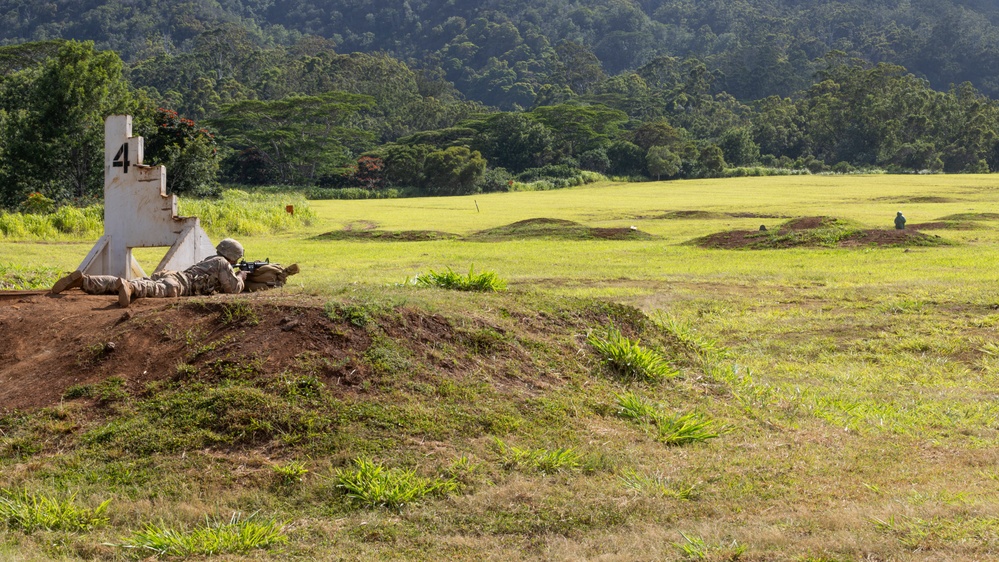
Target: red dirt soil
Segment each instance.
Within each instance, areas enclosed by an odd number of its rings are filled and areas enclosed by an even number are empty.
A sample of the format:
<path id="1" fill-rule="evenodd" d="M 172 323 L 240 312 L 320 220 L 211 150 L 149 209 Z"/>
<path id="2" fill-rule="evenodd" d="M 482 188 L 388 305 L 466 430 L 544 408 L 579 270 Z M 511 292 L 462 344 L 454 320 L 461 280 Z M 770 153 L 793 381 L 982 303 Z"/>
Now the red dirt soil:
<path id="1" fill-rule="evenodd" d="M 57 405 L 70 387 L 97 383 L 118 376 L 131 394 L 141 394 L 149 382 L 222 379 L 228 371 L 250 368 L 252 378 L 277 378 L 287 373 L 316 376 L 336 395 L 360 394 L 386 374 L 365 357 L 374 343 L 371 326 L 358 326 L 336 312 L 326 314 L 327 299 L 274 292 L 171 299 L 138 299 L 127 309 L 118 308 L 117 296 L 92 296 L 73 289 L 61 294 L 0 292 L 0 413 Z M 417 308 L 397 307 L 386 318 L 377 318 L 377 334 L 383 334 L 425 369 L 406 373 L 411 380 L 437 381 L 442 376 L 462 378 L 471 373 L 489 378 L 498 387 L 518 394 L 557 384 L 560 377 L 537 363 L 521 345 L 503 342 L 479 334 L 504 334 L 505 328 L 488 319 L 463 315 L 458 323 L 444 315 Z M 540 312 L 513 313 L 520 337 L 543 340 L 562 351 L 551 351 L 557 355 L 573 353 L 579 343 L 555 342 L 553 333 L 584 334 L 588 326 L 609 324 L 608 307 L 601 306 L 564 317 Z"/>
<path id="2" fill-rule="evenodd" d="M 222 295 L 200 299 L 140 299 L 126 309 L 119 308 L 116 297 L 86 295 L 75 290 L 58 295 L 47 294 L 0 299 L 0 412 L 55 405 L 71 386 L 98 382 L 115 375 L 124 378 L 129 389 L 140 389 L 149 381 L 174 378 L 181 363 L 203 364 L 233 355 L 260 358 L 260 372 L 267 374 L 280 373 L 312 354 L 325 358 L 320 374 L 324 381 L 349 385 L 362 374 L 349 359 L 354 350 L 367 348 L 369 338 L 362 330 L 335 324 L 324 315 L 321 303 L 293 306 L 265 297 L 238 297 L 252 302 L 260 322 L 251 329 L 237 321 L 225 323 L 219 314 L 225 302 L 237 297 Z M 191 350 L 202 348 L 201 354 Z"/>

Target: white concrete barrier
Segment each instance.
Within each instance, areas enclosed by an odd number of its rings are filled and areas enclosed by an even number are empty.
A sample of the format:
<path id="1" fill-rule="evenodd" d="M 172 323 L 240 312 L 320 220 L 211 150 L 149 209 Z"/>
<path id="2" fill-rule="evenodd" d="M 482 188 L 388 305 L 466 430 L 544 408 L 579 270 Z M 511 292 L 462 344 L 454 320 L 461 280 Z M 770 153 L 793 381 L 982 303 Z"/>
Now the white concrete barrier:
<path id="1" fill-rule="evenodd" d="M 144 138 L 132 136 L 132 117 L 128 115 L 112 115 L 105 120 L 105 134 L 104 233 L 78 268 L 83 273 L 112 275 L 130 279 L 147 275 L 132 255 L 132 247 L 170 247 L 155 270 L 182 270 L 215 254 L 214 245 L 201 227 L 198 217 L 178 217 L 176 196 L 166 194 L 166 170 L 164 166 L 147 166 L 143 164 Z"/>

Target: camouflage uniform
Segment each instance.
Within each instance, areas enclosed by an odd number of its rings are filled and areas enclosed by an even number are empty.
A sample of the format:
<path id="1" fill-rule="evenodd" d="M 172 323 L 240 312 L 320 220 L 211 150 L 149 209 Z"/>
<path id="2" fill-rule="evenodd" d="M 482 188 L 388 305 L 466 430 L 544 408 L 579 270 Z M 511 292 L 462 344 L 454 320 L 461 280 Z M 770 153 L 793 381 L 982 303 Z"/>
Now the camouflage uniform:
<path id="1" fill-rule="evenodd" d="M 154 273 L 151 277 L 128 280 L 124 280 L 131 289 L 132 298 L 157 298 L 212 294 L 216 292 L 229 293 L 237 293 L 243 291 L 244 283 L 224 257 L 216 255 L 194 265 L 182 272 L 164 271 Z M 105 275 L 83 275 L 81 289 L 88 294 L 118 294 L 117 284 L 119 277 Z"/>

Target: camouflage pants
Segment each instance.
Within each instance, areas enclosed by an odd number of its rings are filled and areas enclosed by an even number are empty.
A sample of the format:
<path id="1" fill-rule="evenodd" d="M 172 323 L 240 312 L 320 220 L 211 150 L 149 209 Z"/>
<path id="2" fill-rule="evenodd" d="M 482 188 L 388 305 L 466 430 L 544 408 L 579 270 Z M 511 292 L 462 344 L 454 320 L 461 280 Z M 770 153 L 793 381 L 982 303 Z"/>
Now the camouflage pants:
<path id="1" fill-rule="evenodd" d="M 161 298 L 185 296 L 196 294 L 211 294 L 209 283 L 204 279 L 198 277 L 193 280 L 188 279 L 182 272 L 165 271 L 155 273 L 149 278 L 143 278 L 127 280 L 132 291 L 132 298 Z M 119 278 L 114 276 L 102 275 L 84 275 L 82 289 L 89 294 L 117 294 L 116 285 Z"/>

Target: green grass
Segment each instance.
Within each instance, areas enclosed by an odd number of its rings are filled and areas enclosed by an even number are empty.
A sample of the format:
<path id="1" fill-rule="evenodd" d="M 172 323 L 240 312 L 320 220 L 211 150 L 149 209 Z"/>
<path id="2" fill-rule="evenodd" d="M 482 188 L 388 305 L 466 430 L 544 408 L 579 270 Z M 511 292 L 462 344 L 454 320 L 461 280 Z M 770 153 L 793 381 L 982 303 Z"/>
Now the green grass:
<path id="1" fill-rule="evenodd" d="M 14 263 L 6 263 L 0 262 L 0 290 L 30 290 L 49 289 L 61 275 L 60 271 L 56 268 L 43 266 L 33 267 L 20 266 Z"/>
<path id="2" fill-rule="evenodd" d="M 17 240 L 57 240 L 77 238 L 99 238 L 103 233 L 103 205 L 96 205 L 83 208 L 67 206 L 61 207 L 50 213 L 38 214 L 0 212 L 0 239 Z"/>
<path id="3" fill-rule="evenodd" d="M 178 212 L 183 216 L 198 216 L 202 227 L 212 236 L 223 237 L 247 236 L 277 233 L 312 224 L 315 220 L 316 216 L 309 203 L 302 194 L 292 193 L 283 194 L 253 193 L 232 189 L 224 191 L 220 199 L 180 199 Z M 293 213 L 286 212 L 288 206 L 293 207 Z"/>
<path id="4" fill-rule="evenodd" d="M 276 232 L 241 235 L 249 256 L 303 267 L 285 289 L 244 299 L 260 319 L 268 299 L 283 299 L 287 318 L 314 309 L 298 362 L 279 373 L 263 374 L 268 358 L 253 358 L 246 340 L 273 323 L 221 322 L 220 308 L 198 309 L 190 325 L 151 330 L 143 337 L 166 338 L 176 347 L 163 381 L 144 387 L 116 368 L 121 347 L 106 355 L 99 343 L 125 341 L 103 331 L 73 349 L 80 368 L 112 382 L 81 385 L 50 409 L 0 413 L 0 486 L 94 506 L 112 496 L 107 523 L 84 532 L 0 529 L 0 559 L 120 559 L 132 550 L 107 549 L 150 521 L 184 535 L 203 514 L 258 509 L 265 521 L 288 521 L 286 544 L 241 555 L 263 560 L 399 559 L 404 560 L 539 559 L 733 560 L 983 560 L 995 553 L 996 537 L 999 356 L 999 294 L 995 287 L 999 257 L 996 175 L 880 176 L 799 176 L 626 184 L 610 182 L 562 190 L 423 199 L 307 202 L 316 217 Z M 889 228 L 898 209 L 914 224 L 944 222 L 937 233 L 951 246 L 711 250 L 687 244 L 691 239 L 732 230 L 776 229 L 794 217 L 829 216 L 861 229 Z M 46 287 L 82 261 L 94 240 L 68 236 L 48 241 L 0 242 L 1 279 L 37 278 L 16 287 Z M 457 489 L 393 507 L 395 500 L 355 500 L 337 482 L 338 471 L 359 472 L 355 459 L 369 459 L 371 472 L 455 483 Z M 638 229 L 650 238 L 611 241 L 566 235 L 471 242 L 473 234 L 539 218 L 570 221 L 585 228 Z M 482 292 L 423 289 L 403 282 L 439 264 L 469 264 L 502 274 L 507 290 Z M 611 342 L 665 362 L 678 376 L 621 375 L 588 339 Z M 425 229 L 456 234 L 448 239 L 318 237 L 361 227 L 397 234 Z M 164 250 L 140 249 L 140 263 L 156 263 Z M 9 299 L 6 310 L 12 323 L 27 307 Z M 355 478 L 359 494 L 378 495 Z"/>

